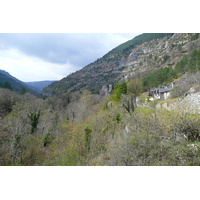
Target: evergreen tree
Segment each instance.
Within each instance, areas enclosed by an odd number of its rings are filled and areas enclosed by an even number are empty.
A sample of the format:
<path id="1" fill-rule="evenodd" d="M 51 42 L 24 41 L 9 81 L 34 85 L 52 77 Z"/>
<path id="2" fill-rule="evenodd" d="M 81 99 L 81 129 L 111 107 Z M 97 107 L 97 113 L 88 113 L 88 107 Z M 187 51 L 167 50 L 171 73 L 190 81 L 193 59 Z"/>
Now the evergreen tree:
<path id="1" fill-rule="evenodd" d="M 22 87 L 19 93 L 19 94 L 24 95 L 26 93 L 26 89 L 23 87 Z"/>
<path id="2" fill-rule="evenodd" d="M 5 88 L 11 90 L 13 90 L 10 83 L 7 81 L 5 83 L 4 81 L 3 88 Z"/>

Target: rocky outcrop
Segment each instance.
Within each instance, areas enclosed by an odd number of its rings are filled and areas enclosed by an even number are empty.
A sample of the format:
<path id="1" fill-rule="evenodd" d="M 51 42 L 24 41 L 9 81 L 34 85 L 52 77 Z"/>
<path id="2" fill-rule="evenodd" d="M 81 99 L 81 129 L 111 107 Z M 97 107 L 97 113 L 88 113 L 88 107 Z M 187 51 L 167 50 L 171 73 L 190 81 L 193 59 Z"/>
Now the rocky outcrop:
<path id="1" fill-rule="evenodd" d="M 103 86 L 99 93 L 101 94 L 99 95 L 106 95 L 111 93 L 113 88 L 112 84 L 108 84 L 110 85 L 103 85 Z"/>
<path id="2" fill-rule="evenodd" d="M 190 90 L 184 98 L 183 97 L 178 99 L 179 100 L 173 101 L 173 100 L 161 103 L 158 102 L 156 106 L 157 109 L 161 109 L 159 108 L 170 110 L 170 111 L 174 110 L 179 111 L 183 113 L 193 114 L 197 113 L 200 114 L 200 92 L 194 93 L 193 94 L 194 90 L 191 88 Z"/>

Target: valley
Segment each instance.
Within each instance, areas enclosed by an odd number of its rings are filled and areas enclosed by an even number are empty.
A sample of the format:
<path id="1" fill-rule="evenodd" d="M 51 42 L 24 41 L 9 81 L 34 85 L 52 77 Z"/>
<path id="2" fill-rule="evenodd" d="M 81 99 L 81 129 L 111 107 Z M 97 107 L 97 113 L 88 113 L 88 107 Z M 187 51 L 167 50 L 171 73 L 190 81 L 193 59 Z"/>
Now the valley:
<path id="1" fill-rule="evenodd" d="M 200 87 L 200 40 L 199 33 L 151 34 L 145 33 L 134 38 L 110 51 L 101 58 L 64 78 L 59 81 L 32 83 L 24 84 L 5 72 L 2 73 L 2 77 L 6 76 L 6 81 L 10 81 L 11 88 L 0 87 L 0 165 L 5 166 L 200 166 L 200 120 L 199 115 L 200 105 L 199 101 Z M 0 80 L 5 87 L 5 81 L 0 76 Z M 22 87 L 27 90 L 23 93 L 19 92 Z M 35 95 L 36 90 L 43 95 Z M 14 88 L 16 81 L 19 86 Z M 32 93 L 33 87 L 38 88 Z"/>

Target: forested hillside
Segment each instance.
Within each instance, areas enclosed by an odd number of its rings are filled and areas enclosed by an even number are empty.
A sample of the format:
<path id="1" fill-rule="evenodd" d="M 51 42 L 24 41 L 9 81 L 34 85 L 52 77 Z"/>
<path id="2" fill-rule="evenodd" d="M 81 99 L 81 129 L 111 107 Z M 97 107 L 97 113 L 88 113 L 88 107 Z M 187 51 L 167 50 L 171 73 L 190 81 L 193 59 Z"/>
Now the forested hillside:
<path id="1" fill-rule="evenodd" d="M 15 91 L 19 93 L 25 91 L 31 93 L 31 94 L 39 96 L 40 92 L 37 89 L 27 85 L 21 81 L 12 76 L 7 72 L 3 70 L 0 70 L 0 88 L 7 88 Z"/>

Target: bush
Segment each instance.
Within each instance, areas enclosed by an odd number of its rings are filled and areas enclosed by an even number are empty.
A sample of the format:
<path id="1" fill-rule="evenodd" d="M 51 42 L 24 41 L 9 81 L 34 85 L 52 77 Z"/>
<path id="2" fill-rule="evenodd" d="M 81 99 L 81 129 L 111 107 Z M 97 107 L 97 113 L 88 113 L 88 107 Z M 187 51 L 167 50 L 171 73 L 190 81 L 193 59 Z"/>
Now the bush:
<path id="1" fill-rule="evenodd" d="M 175 135 L 176 135 L 183 138 L 187 141 L 191 142 L 200 141 L 200 122 L 198 118 L 198 115 L 187 114 L 187 115 L 184 116 L 184 115 L 178 118 L 177 119 L 175 123 L 173 131 L 174 131 Z"/>

